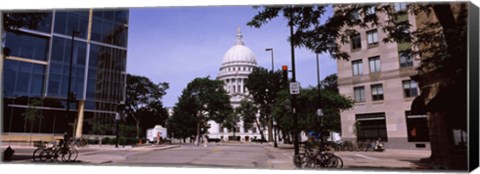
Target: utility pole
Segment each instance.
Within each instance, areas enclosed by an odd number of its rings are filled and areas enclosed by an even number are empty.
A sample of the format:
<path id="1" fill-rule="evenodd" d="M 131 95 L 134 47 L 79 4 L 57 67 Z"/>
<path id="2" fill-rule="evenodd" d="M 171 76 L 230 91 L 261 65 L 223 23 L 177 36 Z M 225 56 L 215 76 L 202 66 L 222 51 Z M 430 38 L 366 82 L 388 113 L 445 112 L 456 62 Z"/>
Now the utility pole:
<path id="1" fill-rule="evenodd" d="M 292 94 L 292 104 L 291 102 L 292 111 L 294 122 L 294 153 L 295 155 L 299 154 L 298 129 L 298 120 L 296 112 L 296 95 L 294 94 Z M 290 9 L 290 19 L 289 23 L 290 27 L 290 38 L 291 52 L 292 72 L 292 83 L 295 83 L 296 81 L 295 70 L 295 56 L 294 52 L 293 33 L 293 9 L 293 5 Z"/>
<path id="2" fill-rule="evenodd" d="M 70 112 L 70 103 L 72 99 L 71 85 L 72 75 L 72 68 L 74 52 L 74 39 L 75 35 L 79 34 L 79 32 L 74 29 L 72 31 L 71 51 L 69 65 L 69 74 L 68 79 L 67 96 L 67 104 L 66 113 L 67 117 L 69 116 Z M 75 131 L 75 128 L 74 126 L 73 131 Z M 74 135 L 75 134 L 72 134 L 72 138 Z M 75 122 L 74 121 L 74 125 L 75 127 Z"/>

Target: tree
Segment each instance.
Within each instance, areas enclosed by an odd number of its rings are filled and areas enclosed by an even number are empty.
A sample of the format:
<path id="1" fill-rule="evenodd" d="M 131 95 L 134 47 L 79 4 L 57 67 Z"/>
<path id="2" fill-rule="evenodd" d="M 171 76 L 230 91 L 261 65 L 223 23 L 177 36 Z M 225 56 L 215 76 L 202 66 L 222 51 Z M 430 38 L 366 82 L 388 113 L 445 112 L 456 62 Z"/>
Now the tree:
<path id="1" fill-rule="evenodd" d="M 157 120 L 160 122 L 153 122 L 155 126 L 155 124 L 161 124 L 161 119 L 165 120 L 166 114 L 165 108 L 163 110 L 161 99 L 166 93 L 166 91 L 169 87 L 168 83 L 162 82 L 164 83 L 155 84 L 146 77 L 127 74 L 126 101 L 126 107 L 125 109 L 131 119 L 126 120 L 133 120 L 136 128 L 136 138 L 138 139 L 142 136 L 141 126 L 141 122 L 151 121 L 155 119 L 151 117 L 160 117 Z M 147 122 L 145 125 L 149 125 Z"/>
<path id="2" fill-rule="evenodd" d="M 272 118 L 271 114 L 273 105 L 275 102 L 275 97 L 278 92 L 282 89 L 282 80 L 281 71 L 273 72 L 266 69 L 262 67 L 256 67 L 248 77 L 245 84 L 255 103 L 259 108 L 261 112 L 260 120 L 265 120 L 268 128 L 268 137 L 269 141 L 273 140 Z"/>
<path id="3" fill-rule="evenodd" d="M 196 125 L 196 142 L 199 146 L 199 139 L 202 133 L 206 131 L 208 127 L 207 123 L 210 119 L 218 123 L 224 123 L 228 116 L 233 112 L 227 92 L 223 89 L 223 82 L 219 80 L 211 80 L 208 76 L 204 78 L 196 78 L 189 83 L 186 88 L 182 91 L 182 95 L 180 96 L 177 104 L 177 108 L 182 108 L 187 110 L 179 111 L 189 116 L 187 117 L 193 117 L 195 121 Z"/>
<path id="4" fill-rule="evenodd" d="M 42 102 L 40 99 L 33 99 L 28 105 L 28 107 L 24 113 L 22 115 L 24 116 L 25 124 L 24 128 L 25 132 L 27 128 L 27 123 L 30 123 L 30 142 L 32 136 L 33 128 L 35 121 L 39 118 L 41 118 L 41 115 L 39 114 L 39 110 L 36 108 L 43 103 Z"/>
<path id="5" fill-rule="evenodd" d="M 467 14 L 468 4 L 463 2 L 456 2 L 452 3 L 437 3 L 433 4 L 425 3 L 409 4 L 406 10 L 396 10 L 392 4 L 366 4 L 334 5 L 335 13 L 327 19 L 325 23 L 320 22 L 329 5 L 269 7 L 255 7 L 261 9 L 247 25 L 259 28 L 281 14 L 289 20 L 289 25 L 296 28 L 290 40 L 298 47 L 304 47 L 318 53 L 329 53 L 333 59 L 348 60 L 351 56 L 341 50 L 342 44 L 350 43 L 350 37 L 357 32 L 351 28 L 357 26 L 363 28 L 379 28 L 387 33 L 387 37 L 382 40 L 386 42 L 396 42 L 402 44 L 410 45 L 410 49 L 405 50 L 407 55 L 421 57 L 421 64 L 418 68 L 418 74 L 412 77 L 416 81 L 420 82 L 420 86 L 426 85 L 421 89 L 422 93 L 430 93 L 432 84 L 436 84 L 438 90 L 437 94 L 445 94 L 443 98 L 439 95 L 439 102 L 433 102 L 427 107 L 430 115 L 436 115 L 434 119 L 429 119 L 430 125 L 443 128 L 436 130 L 430 127 L 430 132 L 436 132 L 440 135 L 434 138 L 431 133 L 432 151 L 432 157 L 448 162 L 451 157 L 458 154 L 449 146 L 441 147 L 437 144 L 452 144 L 452 140 L 442 143 L 438 140 L 448 136 L 446 126 L 466 131 L 466 116 L 467 66 Z M 407 13 L 415 15 L 417 19 L 422 18 L 428 19 L 417 24 L 417 30 L 412 32 L 408 30 L 411 26 L 407 19 Z M 458 163 L 464 165 L 459 168 L 466 168 L 466 152 Z M 387 19 L 382 24 L 377 14 L 387 14 Z M 449 105 L 448 109 L 438 106 Z M 373 14 L 368 12 L 372 9 L 376 10 Z M 453 97 L 456 102 L 448 101 Z M 447 154 L 440 158 L 440 154 Z M 364 18 L 355 18 L 362 15 Z M 448 153 L 442 153 L 442 151 L 448 151 Z"/>
<path id="6" fill-rule="evenodd" d="M 243 125 L 245 130 L 248 130 L 254 127 L 254 123 L 256 125 L 258 130 L 260 131 L 262 141 L 264 138 L 263 131 L 261 131 L 261 125 L 258 119 L 257 118 L 257 112 L 258 110 L 252 102 L 245 98 L 241 100 L 240 105 L 237 109 L 236 107 L 236 112 L 240 115 L 243 121 Z"/>

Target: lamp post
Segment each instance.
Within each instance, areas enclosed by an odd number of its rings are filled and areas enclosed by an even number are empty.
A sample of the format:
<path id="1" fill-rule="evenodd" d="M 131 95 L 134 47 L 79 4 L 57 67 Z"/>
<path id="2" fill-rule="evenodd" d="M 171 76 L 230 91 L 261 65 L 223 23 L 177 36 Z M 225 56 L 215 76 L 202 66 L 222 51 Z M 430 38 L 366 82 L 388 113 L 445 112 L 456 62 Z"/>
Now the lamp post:
<path id="1" fill-rule="evenodd" d="M 272 73 L 274 70 L 274 61 L 273 52 L 273 48 L 266 48 L 265 51 L 270 51 L 271 52 L 272 66 Z"/>
<path id="2" fill-rule="evenodd" d="M 271 123 L 274 135 L 274 147 L 278 147 L 277 142 L 276 135 L 275 131 L 276 133 L 276 129 L 274 125 L 275 122 L 272 116 L 270 117 L 272 117 L 270 121 L 271 121 Z M 271 52 L 272 66 L 272 72 L 273 74 L 275 70 L 274 69 L 274 61 L 273 52 L 273 48 L 266 48 L 265 51 L 269 51 Z M 267 92 L 268 94 L 268 90 L 267 88 Z"/>
<path id="3" fill-rule="evenodd" d="M 79 32 L 75 30 L 72 30 L 71 47 L 71 51 L 69 65 L 68 85 L 67 90 L 67 104 L 66 113 L 67 117 L 68 117 L 70 110 L 70 103 L 72 99 L 73 95 L 73 94 L 71 91 L 71 84 L 72 72 L 72 68 L 74 52 L 74 39 L 77 34 L 79 34 Z M 75 132 L 75 128 L 74 126 L 74 130 Z M 74 123 L 75 125 L 75 122 Z"/>
<path id="4" fill-rule="evenodd" d="M 116 141 L 115 148 L 118 148 L 119 140 L 119 128 L 120 116 L 119 112 L 116 112 L 115 117 L 115 121 L 116 127 L 115 131 L 116 135 Z"/>
<path id="5" fill-rule="evenodd" d="M 321 96 L 320 92 L 321 88 L 320 78 L 319 61 L 319 56 L 317 52 L 316 56 L 317 70 L 317 79 L 318 99 L 318 103 L 317 116 L 319 116 L 320 120 L 320 142 L 321 148 L 319 149 L 323 150 L 323 115 L 324 115 L 322 110 L 321 107 Z"/>
<path id="6" fill-rule="evenodd" d="M 291 95 L 292 98 L 291 105 L 294 124 L 293 126 L 294 130 L 293 129 L 294 135 L 294 153 L 295 155 L 299 154 L 299 144 L 298 140 L 299 136 L 298 129 L 298 119 L 296 113 L 296 95 L 295 94 Z M 290 39 L 291 53 L 292 73 L 292 83 L 296 83 L 295 63 L 295 56 L 293 38 L 293 12 L 293 8 L 295 7 L 291 6 L 289 11 L 290 11 L 289 17 L 290 17 L 289 25 L 290 27 Z"/>
<path id="7" fill-rule="evenodd" d="M 278 147 L 277 140 L 278 134 L 277 129 L 278 131 L 277 126 L 277 122 L 275 121 L 273 121 L 274 133 L 274 146 L 275 148 Z"/>

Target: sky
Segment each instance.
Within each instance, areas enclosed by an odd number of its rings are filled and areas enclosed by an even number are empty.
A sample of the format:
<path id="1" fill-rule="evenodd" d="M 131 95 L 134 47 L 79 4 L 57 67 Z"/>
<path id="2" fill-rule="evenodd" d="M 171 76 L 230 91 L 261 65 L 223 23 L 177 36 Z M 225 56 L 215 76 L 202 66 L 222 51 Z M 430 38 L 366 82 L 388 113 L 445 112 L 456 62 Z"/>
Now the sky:
<path id="1" fill-rule="evenodd" d="M 166 82 L 171 86 L 162 100 L 165 107 L 173 107 L 187 84 L 197 77 L 204 77 L 208 76 L 212 79 L 216 78 L 225 53 L 230 47 L 234 46 L 237 27 L 240 27 L 245 45 L 251 49 L 256 55 L 257 64 L 271 70 L 271 52 L 267 52 L 264 48 L 273 48 L 274 67 L 277 71 L 283 65 L 287 65 L 291 70 L 291 58 L 290 43 L 288 42 L 289 30 L 286 19 L 282 17 L 276 18 L 260 28 L 249 27 L 245 24 L 259 11 L 249 6 L 198 6 L 196 7 L 166 7 L 130 8 L 127 60 L 127 73 L 137 75 L 146 76 L 155 83 Z M 296 81 L 301 83 L 301 87 L 316 86 L 317 82 L 316 55 L 311 51 L 305 49 L 295 48 Z M 320 75 L 321 79 L 328 75 L 336 73 L 336 62 L 327 53 L 320 56 Z M 331 15 L 331 9 L 326 13 Z"/>

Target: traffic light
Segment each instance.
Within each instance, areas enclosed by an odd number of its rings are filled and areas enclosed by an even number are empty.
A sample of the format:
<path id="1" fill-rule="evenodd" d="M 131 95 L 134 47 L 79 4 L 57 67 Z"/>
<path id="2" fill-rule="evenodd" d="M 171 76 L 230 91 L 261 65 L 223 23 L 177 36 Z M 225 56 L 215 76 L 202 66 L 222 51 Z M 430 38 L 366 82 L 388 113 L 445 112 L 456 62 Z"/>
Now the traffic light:
<path id="1" fill-rule="evenodd" d="M 282 68 L 282 83 L 284 86 L 288 86 L 288 67 L 287 65 L 283 65 Z"/>

